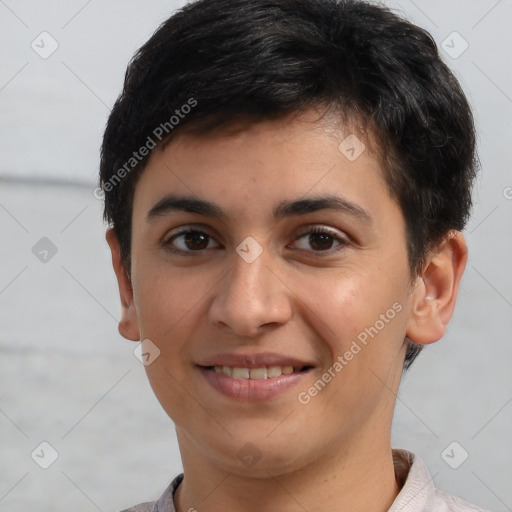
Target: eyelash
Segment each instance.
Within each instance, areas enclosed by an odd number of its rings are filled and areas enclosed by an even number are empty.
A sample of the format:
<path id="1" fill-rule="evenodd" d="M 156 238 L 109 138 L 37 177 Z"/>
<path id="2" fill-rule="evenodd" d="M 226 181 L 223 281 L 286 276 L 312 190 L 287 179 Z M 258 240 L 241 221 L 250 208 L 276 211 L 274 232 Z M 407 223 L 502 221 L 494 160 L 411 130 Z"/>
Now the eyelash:
<path id="1" fill-rule="evenodd" d="M 311 252 L 321 257 L 324 255 L 330 255 L 340 250 L 342 250 L 349 245 L 348 239 L 341 237 L 335 232 L 327 228 L 319 226 L 314 226 L 298 236 L 296 240 L 298 240 L 308 235 L 319 233 L 328 235 L 340 244 L 332 249 L 316 251 L 312 250 L 307 252 Z M 172 242 L 181 236 L 192 233 L 206 235 L 209 239 L 213 239 L 213 237 L 200 229 L 188 228 L 174 234 L 163 242 L 163 245 L 166 250 L 174 254 L 183 255 L 203 255 L 207 249 L 203 249 L 195 251 L 184 251 L 180 249 L 171 248 L 171 242 Z"/>

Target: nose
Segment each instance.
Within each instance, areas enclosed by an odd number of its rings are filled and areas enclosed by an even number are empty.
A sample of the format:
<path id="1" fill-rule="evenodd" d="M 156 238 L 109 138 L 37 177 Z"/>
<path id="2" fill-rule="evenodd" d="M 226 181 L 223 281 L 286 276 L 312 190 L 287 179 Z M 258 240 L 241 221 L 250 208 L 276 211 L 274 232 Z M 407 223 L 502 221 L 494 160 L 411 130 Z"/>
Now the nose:
<path id="1" fill-rule="evenodd" d="M 218 285 L 217 292 L 210 306 L 209 315 L 210 321 L 225 331 L 230 331 L 238 336 L 255 337 L 261 334 L 264 330 L 286 324 L 292 316 L 292 308 L 290 302 L 291 293 L 288 287 L 272 268 L 271 259 L 264 256 L 265 252 L 250 264 L 235 253 L 232 267 Z"/>

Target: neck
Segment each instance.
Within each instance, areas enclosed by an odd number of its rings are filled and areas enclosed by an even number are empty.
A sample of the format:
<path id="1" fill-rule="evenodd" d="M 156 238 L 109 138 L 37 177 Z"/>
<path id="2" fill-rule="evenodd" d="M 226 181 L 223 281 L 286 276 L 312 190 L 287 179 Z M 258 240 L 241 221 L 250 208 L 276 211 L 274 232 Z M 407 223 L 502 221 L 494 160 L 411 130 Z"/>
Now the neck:
<path id="1" fill-rule="evenodd" d="M 201 512 L 222 512 L 243 510 L 247 512 L 295 512 L 300 509 L 315 512 L 330 510 L 357 512 L 384 512 L 388 510 L 400 490 L 396 481 L 390 443 L 369 442 L 360 438 L 354 441 L 358 449 L 332 448 L 329 454 L 295 470 L 276 476 L 266 471 L 267 476 L 257 478 L 221 469 L 203 455 L 178 432 L 185 476 L 174 497 L 177 512 L 187 512 L 195 509 Z"/>

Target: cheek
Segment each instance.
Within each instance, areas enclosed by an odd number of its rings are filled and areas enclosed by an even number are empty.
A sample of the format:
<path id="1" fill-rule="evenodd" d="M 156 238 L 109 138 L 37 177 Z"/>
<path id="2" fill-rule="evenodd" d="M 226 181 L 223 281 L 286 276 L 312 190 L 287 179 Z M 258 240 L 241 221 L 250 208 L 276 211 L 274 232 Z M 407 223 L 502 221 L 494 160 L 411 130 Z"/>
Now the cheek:
<path id="1" fill-rule="evenodd" d="M 390 369 L 399 363 L 399 353 L 405 334 L 406 320 L 406 288 L 407 276 L 403 273 L 390 269 L 387 273 L 380 270 L 373 272 L 363 271 L 352 268 L 318 278 L 312 275 L 301 280 L 300 296 L 306 306 L 302 313 L 307 316 L 313 329 L 323 342 L 317 345 L 324 348 L 324 361 L 328 367 L 340 357 L 344 358 L 342 372 L 344 377 L 336 379 L 339 385 L 347 385 L 350 381 L 350 387 L 362 387 L 371 377 L 369 368 L 380 374 L 381 369 Z"/>
<path id="2" fill-rule="evenodd" d="M 189 345 L 190 334 L 197 323 L 197 317 L 193 313 L 201 308 L 201 298 L 210 287 L 206 285 L 198 285 L 195 279 L 177 269 L 164 268 L 157 264 L 148 266 L 149 271 L 139 273 L 134 293 L 142 339 L 150 339 L 160 350 L 159 356 L 149 365 L 144 368 L 155 395 L 165 411 L 179 425 L 188 418 L 201 416 L 196 403 L 190 399 L 188 388 L 188 378 L 191 367 L 185 366 L 183 362 L 190 360 Z"/>
<path id="3" fill-rule="evenodd" d="M 215 281 L 200 271 L 181 268 L 172 268 L 168 265 L 158 264 L 158 261 L 147 264 L 147 270 L 139 272 L 134 287 L 134 299 L 137 310 L 142 336 L 162 341 L 170 339 L 178 339 L 171 333 L 178 329 L 182 330 L 196 308 L 201 308 L 201 302 L 213 286 Z"/>
<path id="4" fill-rule="evenodd" d="M 325 349 L 325 367 L 318 379 L 327 378 L 329 383 L 321 393 L 322 397 L 314 403 L 326 415 L 337 409 L 347 422 L 346 413 L 353 414 L 353 421 L 362 418 L 377 406 L 380 398 L 389 392 L 383 382 L 390 383 L 390 376 L 400 372 L 400 352 L 405 334 L 406 317 L 405 294 L 400 292 L 399 277 L 395 275 L 380 275 L 379 279 L 370 273 L 340 272 L 336 277 L 332 275 L 328 278 L 303 280 L 301 291 L 309 310 L 309 317 L 313 330 L 322 340 L 316 345 Z M 361 396 L 368 397 L 364 406 L 361 402 Z"/>

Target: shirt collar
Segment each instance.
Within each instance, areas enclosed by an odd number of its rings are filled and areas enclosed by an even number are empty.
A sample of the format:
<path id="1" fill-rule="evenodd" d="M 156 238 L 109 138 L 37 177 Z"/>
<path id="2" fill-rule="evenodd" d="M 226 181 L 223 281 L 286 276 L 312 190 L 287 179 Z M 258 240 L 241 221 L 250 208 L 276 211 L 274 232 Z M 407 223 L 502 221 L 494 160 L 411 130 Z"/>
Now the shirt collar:
<path id="1" fill-rule="evenodd" d="M 435 494 L 435 490 L 432 477 L 430 475 L 425 464 L 421 458 L 408 451 L 395 449 L 393 452 L 393 457 L 396 479 L 399 484 L 403 484 L 401 490 L 397 496 L 388 512 L 409 512 L 413 511 L 417 512 L 426 510 L 429 503 L 432 503 Z"/>

